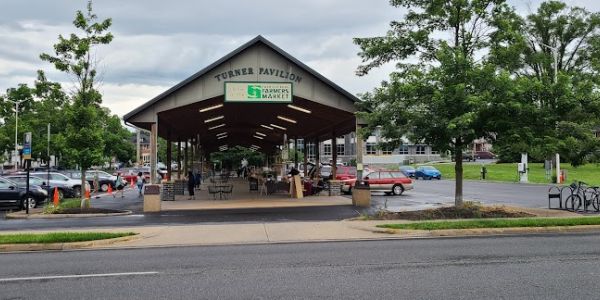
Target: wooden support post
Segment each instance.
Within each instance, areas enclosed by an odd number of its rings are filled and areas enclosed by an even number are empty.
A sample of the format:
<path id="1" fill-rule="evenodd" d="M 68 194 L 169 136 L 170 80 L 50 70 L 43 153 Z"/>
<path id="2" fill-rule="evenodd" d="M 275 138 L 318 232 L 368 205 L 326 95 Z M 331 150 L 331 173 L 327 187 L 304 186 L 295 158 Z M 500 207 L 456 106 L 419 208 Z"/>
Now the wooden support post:
<path id="1" fill-rule="evenodd" d="M 294 165 L 295 169 L 298 169 L 298 147 L 297 138 L 295 138 L 294 141 Z"/>
<path id="2" fill-rule="evenodd" d="M 184 163 L 183 170 L 184 176 L 187 176 L 188 168 L 188 139 L 185 140 L 184 151 Z"/>
<path id="3" fill-rule="evenodd" d="M 315 140 L 315 171 L 314 176 L 320 176 L 320 148 L 319 139 L 318 136 Z"/>
<path id="4" fill-rule="evenodd" d="M 165 163 L 167 168 L 167 175 L 165 179 L 169 181 L 172 179 L 172 174 L 171 176 L 172 170 L 172 163 L 171 165 L 172 157 L 172 143 L 170 129 L 169 130 L 167 141 L 166 163 L 165 161 Z"/>
<path id="5" fill-rule="evenodd" d="M 335 132 L 333 132 L 332 135 L 332 166 L 331 170 L 332 180 L 334 180 L 336 179 L 337 169 L 337 137 L 335 136 Z"/>
<path id="6" fill-rule="evenodd" d="M 157 174 L 157 150 L 158 126 L 157 122 L 156 122 L 151 125 L 150 146 L 151 151 L 150 160 L 150 183 L 155 184 L 160 183 L 156 181 Z"/>
<path id="7" fill-rule="evenodd" d="M 177 178 L 180 179 L 181 179 L 181 173 L 182 169 L 181 160 L 181 140 L 182 139 L 178 138 L 177 147 Z"/>
<path id="8" fill-rule="evenodd" d="M 308 177 L 308 166 L 307 168 L 308 160 L 308 146 L 307 139 L 303 139 L 303 143 L 304 147 L 303 151 L 304 157 L 303 161 L 304 163 L 304 171 L 303 169 L 304 175 L 307 179 Z"/>

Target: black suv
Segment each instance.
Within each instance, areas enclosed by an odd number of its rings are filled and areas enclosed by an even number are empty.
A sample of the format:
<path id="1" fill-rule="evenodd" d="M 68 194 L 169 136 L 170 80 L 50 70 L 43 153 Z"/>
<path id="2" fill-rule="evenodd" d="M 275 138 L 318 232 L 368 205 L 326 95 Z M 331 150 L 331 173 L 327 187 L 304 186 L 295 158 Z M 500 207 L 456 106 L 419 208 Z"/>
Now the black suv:
<path id="1" fill-rule="evenodd" d="M 47 191 L 36 185 L 31 185 L 29 188 L 29 194 L 26 193 L 26 185 L 20 185 L 6 178 L 0 177 L 0 207 L 15 207 L 23 210 L 28 204 L 31 209 L 46 201 L 47 197 Z"/>

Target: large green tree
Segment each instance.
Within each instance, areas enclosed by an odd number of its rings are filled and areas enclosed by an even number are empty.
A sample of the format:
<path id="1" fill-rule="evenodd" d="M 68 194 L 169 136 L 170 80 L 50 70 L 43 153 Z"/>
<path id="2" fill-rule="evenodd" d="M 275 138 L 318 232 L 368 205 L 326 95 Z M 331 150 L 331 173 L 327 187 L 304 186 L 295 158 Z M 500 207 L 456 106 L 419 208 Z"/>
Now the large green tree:
<path id="1" fill-rule="evenodd" d="M 92 9 L 92 1 L 88 1 L 86 12 L 77 11 L 73 24 L 75 28 L 81 31 L 80 35 L 73 33 L 67 38 L 60 35 L 58 43 L 54 45 L 54 54 L 41 54 L 40 58 L 53 64 L 55 68 L 72 76 L 75 81 L 72 104 L 67 109 L 65 116 L 67 126 L 65 131 L 68 156 L 74 158 L 82 170 L 82 186 L 86 186 L 85 172 L 93 165 L 102 163 L 105 143 L 103 136 L 102 116 L 103 112 L 100 106 L 102 102 L 102 96 L 97 89 L 97 62 L 94 51 L 97 46 L 108 44 L 112 41 L 113 35 L 107 31 L 113 22 L 110 18 L 100 21 Z M 89 201 L 82 201 L 82 205 L 89 205 Z"/>
<path id="2" fill-rule="evenodd" d="M 365 64 L 358 68 L 357 75 L 364 75 L 374 68 L 395 61 L 397 70 L 390 75 L 390 79 L 370 93 L 364 94 L 359 116 L 366 119 L 369 125 L 362 134 L 373 131 L 380 125 L 382 136 L 392 144 L 399 144 L 404 136 L 413 141 L 428 143 L 440 151 L 451 150 L 456 162 L 455 204 L 459 207 L 463 203 L 462 180 L 462 152 L 474 139 L 490 135 L 481 116 L 490 102 L 494 102 L 495 68 L 486 65 L 480 54 L 487 48 L 490 39 L 489 28 L 493 25 L 494 13 L 505 5 L 503 0 L 391 0 L 390 5 L 408 10 L 403 20 L 391 22 L 391 28 L 385 36 L 353 39 L 361 50 L 359 54 Z"/>
<path id="3" fill-rule="evenodd" d="M 593 134 L 593 130 L 600 124 L 600 96 L 598 92 L 600 64 L 600 15 L 578 7 L 568 7 L 565 3 L 558 1 L 549 1 L 541 4 L 536 12 L 524 17 L 518 15 L 513 9 L 505 7 L 502 17 L 496 18 L 497 31 L 493 34 L 490 57 L 500 70 L 508 73 L 513 80 L 512 92 L 504 97 L 490 111 L 490 116 L 498 134 L 495 147 L 503 150 L 505 156 L 514 156 L 520 152 L 529 152 L 538 160 L 544 159 L 558 152 L 575 166 L 582 164 L 588 156 L 599 149 L 600 144 Z"/>

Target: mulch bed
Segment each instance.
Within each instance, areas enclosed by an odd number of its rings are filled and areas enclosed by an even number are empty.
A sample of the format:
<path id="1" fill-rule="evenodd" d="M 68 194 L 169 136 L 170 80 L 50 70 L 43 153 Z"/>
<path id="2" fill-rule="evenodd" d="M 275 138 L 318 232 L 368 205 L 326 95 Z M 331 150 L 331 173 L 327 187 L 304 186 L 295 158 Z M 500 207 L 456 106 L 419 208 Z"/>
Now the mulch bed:
<path id="1" fill-rule="evenodd" d="M 371 217 L 375 219 L 388 220 L 400 219 L 407 220 L 427 220 L 450 219 L 492 218 L 508 218 L 531 217 L 535 217 L 535 215 L 528 213 L 512 209 L 508 209 L 501 207 L 485 207 L 474 205 L 466 205 L 460 208 L 454 207 L 445 207 L 434 209 L 430 209 L 418 211 L 394 212 L 383 212 Z"/>
<path id="2" fill-rule="evenodd" d="M 54 214 L 91 214 L 98 213 L 96 214 L 116 213 L 121 213 L 125 211 L 119 210 L 108 209 L 100 208 L 66 208 L 53 213 Z"/>

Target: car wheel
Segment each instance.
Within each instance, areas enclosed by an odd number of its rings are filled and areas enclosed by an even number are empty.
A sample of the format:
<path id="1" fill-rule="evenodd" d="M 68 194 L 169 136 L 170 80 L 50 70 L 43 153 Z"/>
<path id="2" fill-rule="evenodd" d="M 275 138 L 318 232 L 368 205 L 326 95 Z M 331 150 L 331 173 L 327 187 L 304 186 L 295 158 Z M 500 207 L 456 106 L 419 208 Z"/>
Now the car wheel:
<path id="1" fill-rule="evenodd" d="M 74 188 L 73 186 L 74 197 L 76 198 L 81 197 L 81 187 L 79 186 L 75 186 Z"/>
<path id="2" fill-rule="evenodd" d="M 107 192 L 108 190 L 108 186 L 110 186 L 106 183 L 103 183 L 100 187 L 100 188 L 102 192 Z"/>
<path id="3" fill-rule="evenodd" d="M 27 196 L 22 200 L 21 205 L 22 208 L 25 209 L 27 208 L 27 205 L 29 205 L 29 209 L 33 209 L 33 208 L 37 207 L 37 203 L 36 199 L 31 196 Z"/>
<path id="4" fill-rule="evenodd" d="M 399 196 L 397 195 L 401 195 L 404 191 L 404 188 L 400 185 L 394 185 L 392 188 L 392 192 L 393 194 Z"/>

